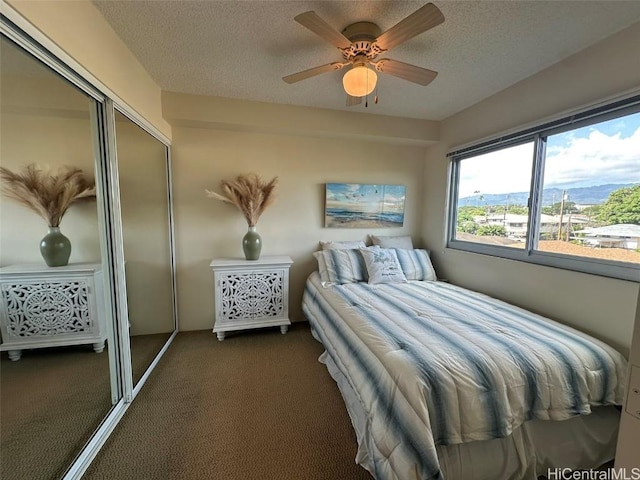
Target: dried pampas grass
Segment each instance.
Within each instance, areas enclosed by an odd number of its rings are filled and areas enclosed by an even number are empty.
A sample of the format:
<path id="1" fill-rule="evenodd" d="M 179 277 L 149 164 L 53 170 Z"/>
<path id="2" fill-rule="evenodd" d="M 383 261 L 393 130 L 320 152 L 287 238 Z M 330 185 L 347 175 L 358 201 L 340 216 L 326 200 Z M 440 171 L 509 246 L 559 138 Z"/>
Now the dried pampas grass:
<path id="1" fill-rule="evenodd" d="M 71 205 L 78 201 L 95 198 L 95 183 L 78 168 L 67 166 L 60 167 L 56 173 L 52 173 L 47 169 L 43 169 L 33 164 L 25 166 L 22 172 L 15 173 L 4 167 L 0 167 L 0 179 L 2 183 L 2 193 L 8 197 L 15 200 L 45 219 L 50 227 L 58 227 L 63 217 Z"/>
<path id="2" fill-rule="evenodd" d="M 275 189 L 278 182 L 278 176 L 267 182 L 263 181 L 262 178 L 255 174 L 248 174 L 244 175 L 240 175 L 234 180 L 229 181 L 225 180 L 221 181 L 222 195 L 209 190 L 205 190 L 208 197 L 217 199 L 234 205 L 241 211 L 250 227 L 256 226 L 258 220 L 267 207 L 272 204 L 275 199 Z"/>

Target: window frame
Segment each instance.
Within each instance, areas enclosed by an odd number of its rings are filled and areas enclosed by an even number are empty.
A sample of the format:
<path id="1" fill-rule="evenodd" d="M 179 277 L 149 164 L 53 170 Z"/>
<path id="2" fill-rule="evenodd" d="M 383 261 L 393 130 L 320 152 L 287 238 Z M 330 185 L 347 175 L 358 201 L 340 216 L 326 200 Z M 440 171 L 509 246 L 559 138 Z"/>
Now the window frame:
<path id="1" fill-rule="evenodd" d="M 449 165 L 446 236 L 445 241 L 446 248 L 557 268 L 636 282 L 640 282 L 640 266 L 629 262 L 624 262 L 542 251 L 536 249 L 540 228 L 540 216 L 547 137 L 632 114 L 640 112 L 640 95 L 636 92 L 633 96 L 583 111 L 506 135 L 477 143 L 448 153 Z M 458 197 L 460 176 L 460 162 L 465 159 L 519 145 L 534 141 L 531 181 L 527 205 L 528 209 L 528 225 L 524 249 L 517 249 L 456 239 Z"/>

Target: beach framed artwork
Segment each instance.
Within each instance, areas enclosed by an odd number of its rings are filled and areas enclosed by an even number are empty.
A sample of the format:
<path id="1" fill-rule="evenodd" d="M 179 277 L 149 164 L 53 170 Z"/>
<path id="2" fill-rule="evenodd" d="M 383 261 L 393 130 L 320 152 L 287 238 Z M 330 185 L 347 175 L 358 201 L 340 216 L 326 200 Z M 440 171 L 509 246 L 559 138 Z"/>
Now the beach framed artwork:
<path id="1" fill-rule="evenodd" d="M 327 183 L 325 194 L 325 227 L 332 228 L 377 228 L 402 227 L 404 223 L 404 210 L 406 189 L 405 185 L 390 185 L 347 183 Z"/>

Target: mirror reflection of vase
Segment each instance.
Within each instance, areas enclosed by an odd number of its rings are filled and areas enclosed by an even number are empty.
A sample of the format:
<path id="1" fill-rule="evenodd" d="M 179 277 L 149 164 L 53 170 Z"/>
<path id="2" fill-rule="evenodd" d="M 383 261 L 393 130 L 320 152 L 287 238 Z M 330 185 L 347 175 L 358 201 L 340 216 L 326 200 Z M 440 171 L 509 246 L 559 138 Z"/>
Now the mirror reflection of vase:
<path id="1" fill-rule="evenodd" d="M 134 111 L 125 116 L 95 86 L 60 61 L 45 65 L 26 51 L 37 51 L 46 59 L 56 57 L 8 21 L 3 14 L 0 52 L 0 155 L 2 166 L 18 172 L 30 164 L 56 169 L 68 165 L 96 178 L 96 202 L 79 202 L 64 217 L 63 233 L 53 230 L 43 239 L 42 213 L 0 195 L 0 278 L 8 280 L 4 267 L 25 269 L 40 291 L 38 300 L 31 296 L 33 329 L 18 332 L 26 337 L 20 348 L 20 361 L 10 361 L 11 342 L 0 343 L 0 418 L 0 472 L 3 480 L 27 478 L 59 479 L 80 468 L 93 448 L 99 447 L 119 420 L 118 409 L 138 393 L 131 384 L 131 378 L 138 388 L 176 330 L 175 280 L 170 195 L 170 151 L 161 134 L 155 131 Z M 90 339 L 84 332 L 93 322 L 88 312 L 104 312 L 107 338 Z M 75 274 L 92 266 L 103 273 L 104 285 L 90 284 Z M 30 342 L 28 336 L 43 327 L 61 337 L 59 342 Z M 48 255 L 53 245 L 60 245 L 63 253 Z M 69 341 L 69 328 L 83 338 Z M 43 276 L 52 276 L 56 288 L 50 288 Z M 7 337 L 9 329 L 0 322 L 3 341 Z M 108 129 L 115 116 L 117 137 Z M 121 335 L 126 328 L 131 333 L 131 343 Z M 121 283 L 120 272 L 125 271 L 126 282 Z M 35 246 L 44 241 L 43 253 Z M 59 224 L 46 219 L 49 226 Z"/>
<path id="2" fill-rule="evenodd" d="M 67 343 L 44 347 L 35 341 L 20 351 L 20 361 L 12 361 L 0 344 L 0 416 L 3 420 L 0 435 L 0 470 L 3 480 L 26 478 L 61 478 L 122 395 L 110 380 L 118 375 L 114 364 L 110 363 L 111 343 L 109 338 L 105 352 L 97 354 L 92 345 Z M 0 41 L 0 156 L 3 166 L 17 173 L 30 164 L 57 169 L 69 164 L 94 177 L 100 157 L 93 149 L 98 132 L 91 122 L 91 114 L 98 106 L 98 101 L 38 61 L 3 35 Z M 102 264 L 101 232 L 96 201 L 75 205 L 65 214 L 63 228 L 51 227 L 45 237 L 42 217 L 3 194 L 0 198 L 0 263 L 1 267 L 24 266 L 35 269 L 59 268 L 62 274 L 66 264 Z M 38 321 L 28 327 L 13 329 L 19 336 L 50 336 L 59 340 L 81 334 L 86 325 L 87 297 L 77 293 L 83 289 L 83 280 L 55 275 L 55 288 L 42 290 L 36 296 L 31 289 L 46 282 L 27 282 L 22 290 L 29 293 L 29 314 Z M 103 288 L 95 288 L 87 292 L 103 310 L 106 302 Z"/>

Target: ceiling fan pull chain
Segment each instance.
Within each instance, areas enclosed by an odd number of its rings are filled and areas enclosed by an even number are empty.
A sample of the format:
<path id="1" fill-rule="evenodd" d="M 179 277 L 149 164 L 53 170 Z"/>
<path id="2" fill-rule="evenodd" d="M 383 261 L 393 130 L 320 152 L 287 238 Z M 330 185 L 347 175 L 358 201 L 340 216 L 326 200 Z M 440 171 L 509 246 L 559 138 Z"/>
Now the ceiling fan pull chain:
<path id="1" fill-rule="evenodd" d="M 378 105 L 378 89 L 376 84 L 376 86 L 374 100 L 374 104 Z"/>
<path id="2" fill-rule="evenodd" d="M 370 71 L 367 67 L 366 72 L 366 82 L 367 88 L 369 85 L 369 71 Z M 365 100 L 365 108 L 368 108 L 368 97 L 369 93 L 367 93 Z M 368 91 L 368 88 L 367 89 Z"/>

